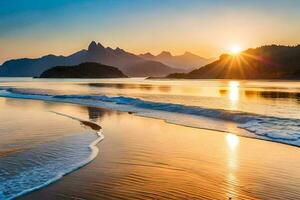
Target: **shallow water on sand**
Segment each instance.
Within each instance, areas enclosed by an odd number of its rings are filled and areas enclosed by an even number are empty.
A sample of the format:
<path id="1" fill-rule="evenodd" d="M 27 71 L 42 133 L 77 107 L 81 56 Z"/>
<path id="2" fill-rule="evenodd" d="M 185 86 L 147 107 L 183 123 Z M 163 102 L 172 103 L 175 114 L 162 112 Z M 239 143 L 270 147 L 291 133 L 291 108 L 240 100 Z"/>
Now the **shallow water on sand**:
<path id="1" fill-rule="evenodd" d="M 141 117 L 125 113 L 116 112 L 93 108 L 77 109 L 78 106 L 64 105 L 67 114 L 85 118 L 89 116 L 91 120 L 98 122 L 103 128 L 105 138 L 99 145 L 100 153 L 94 161 L 85 167 L 65 177 L 56 183 L 46 188 L 26 196 L 20 199 L 67 199 L 71 198 L 78 199 L 221 199 L 269 199 L 298 199 L 300 195 L 300 153 L 299 148 L 270 142 L 240 137 L 231 134 L 172 125 L 160 120 Z"/>
<path id="2" fill-rule="evenodd" d="M 45 186 L 59 179 L 64 175 L 86 164 L 96 157 L 98 151 L 92 145 L 102 139 L 99 135 L 88 129 L 83 129 L 78 121 L 62 117 L 50 112 L 45 108 L 52 109 L 56 107 L 39 102 L 23 101 L 18 101 L 11 99 L 1 99 L 0 101 L 0 108 L 1 112 L 0 121 L 0 193 L 0 199 L 10 199 Z"/>

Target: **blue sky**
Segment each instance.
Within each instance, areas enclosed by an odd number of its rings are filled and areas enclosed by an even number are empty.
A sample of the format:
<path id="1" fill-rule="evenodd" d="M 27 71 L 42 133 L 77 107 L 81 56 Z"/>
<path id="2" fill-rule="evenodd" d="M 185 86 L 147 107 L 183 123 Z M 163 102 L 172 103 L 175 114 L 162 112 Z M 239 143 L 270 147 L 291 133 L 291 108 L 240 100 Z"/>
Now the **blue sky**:
<path id="1" fill-rule="evenodd" d="M 155 53 L 165 50 L 178 54 L 189 51 L 208 57 L 216 56 L 225 51 L 232 45 L 238 44 L 243 48 L 253 47 L 265 44 L 284 44 L 291 45 L 300 43 L 300 1 L 294 0 L 284 1 L 275 0 L 253 1 L 229 0 L 202 1 L 190 0 L 166 0 L 162 1 L 154 0 L 47 0 L 2 0 L 0 4 L 0 63 L 8 59 L 20 57 L 37 57 L 49 53 L 66 55 L 86 47 L 91 40 L 99 41 L 106 46 L 116 47 L 118 46 L 134 53 L 142 53 L 148 51 Z"/>

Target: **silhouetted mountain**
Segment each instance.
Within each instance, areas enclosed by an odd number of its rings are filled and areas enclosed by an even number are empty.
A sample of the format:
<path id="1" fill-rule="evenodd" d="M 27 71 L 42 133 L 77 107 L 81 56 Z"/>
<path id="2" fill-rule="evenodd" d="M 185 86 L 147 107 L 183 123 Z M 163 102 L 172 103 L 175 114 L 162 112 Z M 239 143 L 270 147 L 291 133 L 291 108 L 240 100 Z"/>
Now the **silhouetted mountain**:
<path id="1" fill-rule="evenodd" d="M 21 59 L 10 60 L 4 63 L 0 68 L 0 76 L 25 77 L 35 77 L 39 76 L 42 72 L 54 66 L 66 66 L 77 65 L 81 63 L 88 62 L 94 62 L 101 63 L 107 65 L 114 66 L 122 70 L 126 68 L 126 72 L 136 77 L 135 70 L 137 65 L 141 65 L 141 63 L 147 63 L 146 60 L 136 55 L 119 48 L 113 49 L 109 47 L 106 48 L 102 45 L 93 41 L 89 45 L 87 50 L 82 50 L 73 54 L 69 56 L 58 56 L 52 55 L 44 56 L 40 58 L 32 59 L 27 58 Z M 140 69 L 138 75 L 147 76 L 151 71 L 152 66 L 148 62 L 147 67 L 147 73 L 143 74 Z M 129 68 L 134 65 L 135 69 L 133 71 Z M 151 74 L 154 76 L 157 72 L 155 67 L 155 73 Z M 172 68 L 170 72 L 171 74 L 174 70 Z M 167 69 L 162 69 L 163 72 L 167 70 Z M 161 76 L 165 75 L 164 72 Z M 164 67 L 163 65 L 160 66 Z"/>
<path id="2" fill-rule="evenodd" d="M 83 50 L 69 56 L 68 57 L 51 55 L 44 56 L 40 58 L 34 59 L 25 58 L 21 59 L 10 60 L 6 62 L 1 66 L 0 67 L 0 76 L 9 76 L 16 77 L 18 76 L 23 77 L 30 76 L 28 77 L 35 76 L 39 76 L 42 72 L 51 67 L 59 65 L 63 65 L 67 66 L 70 65 L 74 65 L 80 63 L 85 54 L 85 51 Z"/>
<path id="3" fill-rule="evenodd" d="M 171 66 L 175 68 L 184 70 L 185 71 L 189 71 L 195 69 L 213 61 L 213 59 L 207 59 L 196 55 L 189 52 L 186 52 L 185 54 L 177 56 L 172 56 L 172 54 L 170 52 L 164 51 L 159 54 L 155 56 L 150 53 L 140 54 L 140 57 L 145 59 L 157 61 L 161 62 L 167 65 Z"/>
<path id="4" fill-rule="evenodd" d="M 296 46 L 283 46 L 271 45 L 269 46 L 264 46 L 257 48 L 253 49 L 249 49 L 236 56 L 225 54 L 221 55 L 218 60 L 198 69 L 185 74 L 183 73 L 177 73 L 168 75 L 167 78 L 186 78 L 195 79 L 199 78 L 214 79 L 300 79 L 300 45 Z"/>
<path id="5" fill-rule="evenodd" d="M 140 54 L 140 58 L 141 57 L 148 60 L 154 60 L 155 58 L 156 57 L 152 54 L 148 52 L 144 54 Z"/>
<path id="6" fill-rule="evenodd" d="M 173 57 L 171 53 L 166 51 L 163 51 L 155 57 L 158 59 L 171 59 Z"/>
<path id="7" fill-rule="evenodd" d="M 168 75 L 171 72 L 183 72 L 183 70 L 172 68 L 159 62 L 155 61 L 142 61 L 123 69 L 123 72 L 129 76 L 135 77 L 160 77 Z"/>
<path id="8" fill-rule="evenodd" d="M 90 62 L 95 62 L 102 63 L 108 65 L 115 66 L 122 70 L 122 69 L 138 62 L 144 60 L 134 54 L 127 52 L 122 49 L 119 48 L 113 49 L 109 47 L 106 48 L 99 43 L 97 44 L 93 41 L 89 46 L 87 52 L 86 58 L 85 59 Z"/>
<path id="9" fill-rule="evenodd" d="M 40 78 L 123 78 L 127 77 L 117 68 L 110 66 L 104 65 L 97 63 L 90 62 L 88 63 L 83 63 L 78 65 L 72 66 L 58 66 L 51 68 L 47 70 L 41 74 Z"/>

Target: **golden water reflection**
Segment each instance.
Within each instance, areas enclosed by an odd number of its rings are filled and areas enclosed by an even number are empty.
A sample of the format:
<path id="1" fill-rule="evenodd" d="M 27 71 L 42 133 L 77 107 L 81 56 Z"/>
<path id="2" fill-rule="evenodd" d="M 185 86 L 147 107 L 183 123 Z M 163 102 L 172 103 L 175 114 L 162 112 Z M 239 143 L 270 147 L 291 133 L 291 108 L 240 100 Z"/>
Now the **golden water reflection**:
<path id="1" fill-rule="evenodd" d="M 229 99 L 231 103 L 232 108 L 236 108 L 238 100 L 239 100 L 239 94 L 240 96 L 239 91 L 240 83 L 237 81 L 229 81 Z"/>
<path id="2" fill-rule="evenodd" d="M 228 159 L 227 157 L 228 165 L 228 169 L 230 172 L 231 173 L 235 171 L 233 170 L 236 170 L 238 166 L 237 152 L 239 143 L 239 137 L 233 134 L 230 134 L 230 133 L 226 135 L 226 140 L 228 147 Z"/>
<path id="3" fill-rule="evenodd" d="M 233 134 L 230 133 L 226 135 L 226 139 L 229 149 L 233 151 L 236 150 L 236 149 L 239 144 L 239 137 Z"/>
<path id="4" fill-rule="evenodd" d="M 264 115 L 266 114 L 277 117 L 291 118 L 299 118 L 300 90 L 300 81 L 296 82 L 280 81 L 228 80 L 155 80 L 133 79 L 104 79 L 106 80 L 87 79 L 83 80 L 76 79 L 72 80 L 34 80 L 22 82 L 1 82 L 0 87 L 11 87 L 37 89 L 41 92 L 58 95 L 65 94 L 95 95 L 118 96 L 124 96 L 143 99 L 149 101 L 179 104 L 191 106 L 200 106 L 204 108 L 210 108 L 230 110 L 234 110 Z"/>
<path id="5" fill-rule="evenodd" d="M 236 172 L 238 168 L 238 163 L 237 152 L 239 144 L 239 137 L 233 134 L 230 133 L 226 135 L 226 142 L 228 147 L 227 162 L 227 168 L 228 170 L 226 178 L 228 185 L 228 190 L 227 197 L 229 198 L 234 198 L 237 191 L 237 189 L 236 187 L 239 181 L 236 175 Z"/>

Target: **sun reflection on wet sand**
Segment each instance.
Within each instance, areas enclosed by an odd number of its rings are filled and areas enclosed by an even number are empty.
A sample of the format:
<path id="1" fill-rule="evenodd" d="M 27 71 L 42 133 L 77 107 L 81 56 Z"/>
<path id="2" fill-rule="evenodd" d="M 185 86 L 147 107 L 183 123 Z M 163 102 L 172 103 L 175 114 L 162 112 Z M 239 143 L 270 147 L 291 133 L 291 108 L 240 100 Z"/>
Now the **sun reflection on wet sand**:
<path id="1" fill-rule="evenodd" d="M 228 165 L 228 171 L 226 179 L 228 183 L 228 192 L 227 196 L 229 199 L 234 197 L 237 192 L 238 192 L 236 188 L 238 183 L 238 180 L 236 176 L 236 171 L 238 168 L 238 164 L 237 153 L 239 142 L 239 137 L 233 134 L 230 133 L 226 135 L 226 140 L 228 148 L 228 155 L 227 159 Z"/>
<path id="2" fill-rule="evenodd" d="M 239 144 L 239 137 L 233 134 L 230 133 L 226 135 L 226 138 L 229 149 L 233 151 L 236 150 L 236 149 Z"/>

